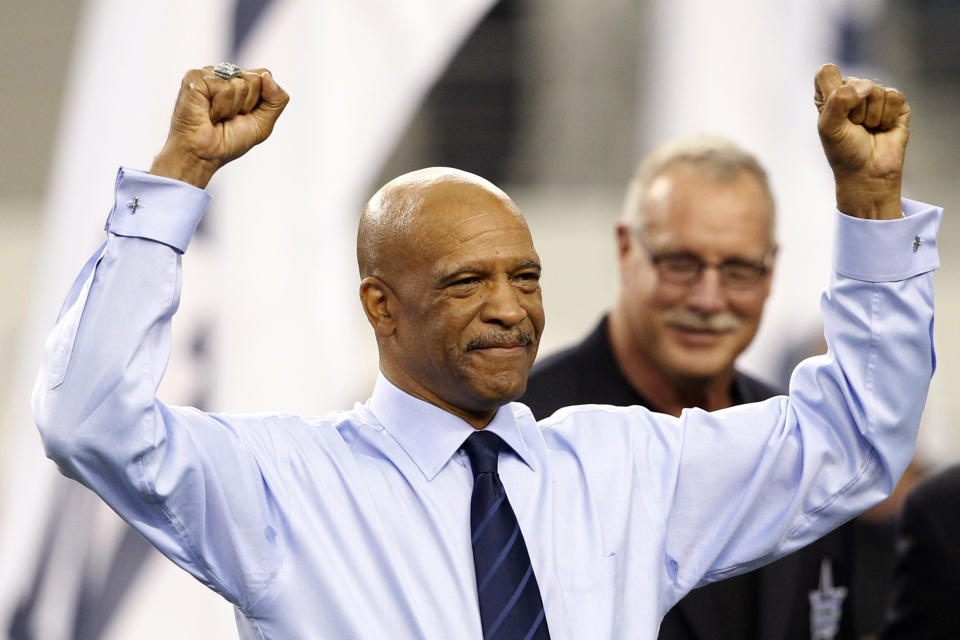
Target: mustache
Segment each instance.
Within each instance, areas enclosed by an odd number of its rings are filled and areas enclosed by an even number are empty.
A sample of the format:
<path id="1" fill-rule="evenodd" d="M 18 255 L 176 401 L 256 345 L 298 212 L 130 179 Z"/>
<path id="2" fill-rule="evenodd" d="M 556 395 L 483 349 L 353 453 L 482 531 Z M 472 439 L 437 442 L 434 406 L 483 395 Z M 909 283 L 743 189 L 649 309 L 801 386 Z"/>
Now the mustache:
<path id="1" fill-rule="evenodd" d="M 665 322 L 670 326 L 682 329 L 699 331 L 722 332 L 736 330 L 741 326 L 742 322 L 737 316 L 728 312 L 704 313 L 688 309 L 681 309 L 668 312 L 665 317 Z"/>
<path id="2" fill-rule="evenodd" d="M 534 344 L 534 339 L 531 333 L 526 328 L 519 328 L 512 331 L 506 332 L 494 331 L 485 333 L 470 340 L 467 345 L 466 350 L 470 351 L 478 349 L 496 347 L 528 346 Z"/>

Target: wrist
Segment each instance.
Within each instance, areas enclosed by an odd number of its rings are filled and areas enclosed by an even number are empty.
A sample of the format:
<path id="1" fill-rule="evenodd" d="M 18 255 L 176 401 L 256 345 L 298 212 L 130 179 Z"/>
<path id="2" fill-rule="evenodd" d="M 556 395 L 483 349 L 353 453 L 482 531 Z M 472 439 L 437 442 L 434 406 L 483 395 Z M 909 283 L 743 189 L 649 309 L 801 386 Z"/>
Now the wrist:
<path id="1" fill-rule="evenodd" d="M 898 219 L 902 217 L 901 194 L 901 185 L 900 176 L 895 178 L 859 179 L 845 179 L 837 176 L 836 183 L 836 199 L 837 209 L 844 214 L 859 218 L 880 220 L 887 219 Z"/>
<path id="2" fill-rule="evenodd" d="M 149 172 L 151 174 L 182 181 L 202 189 L 206 187 L 213 175 L 219 167 L 210 161 L 204 159 L 192 154 L 169 148 L 165 146 L 155 158 Z"/>

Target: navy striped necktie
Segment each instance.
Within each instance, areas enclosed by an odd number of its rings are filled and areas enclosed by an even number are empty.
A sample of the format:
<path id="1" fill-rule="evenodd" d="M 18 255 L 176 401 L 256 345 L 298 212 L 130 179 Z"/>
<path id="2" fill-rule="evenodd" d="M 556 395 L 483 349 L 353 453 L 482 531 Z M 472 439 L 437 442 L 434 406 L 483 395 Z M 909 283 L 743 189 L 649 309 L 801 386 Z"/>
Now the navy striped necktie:
<path id="1" fill-rule="evenodd" d="M 495 433 L 480 430 L 473 433 L 466 439 L 462 447 L 469 457 L 474 477 L 474 485 L 471 502 L 471 530 L 482 627 L 484 640 L 550 640 L 540 593 L 521 530 L 498 474 L 498 460 L 502 441 Z"/>

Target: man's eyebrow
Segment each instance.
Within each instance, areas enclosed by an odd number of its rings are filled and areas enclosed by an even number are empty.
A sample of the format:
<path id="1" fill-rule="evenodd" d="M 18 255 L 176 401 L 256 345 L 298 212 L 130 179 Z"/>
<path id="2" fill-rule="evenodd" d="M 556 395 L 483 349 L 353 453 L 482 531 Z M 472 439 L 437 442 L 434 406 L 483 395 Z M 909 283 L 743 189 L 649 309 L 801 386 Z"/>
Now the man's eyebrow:
<path id="1" fill-rule="evenodd" d="M 465 265 L 441 277 L 439 281 L 440 286 L 444 286 L 467 274 L 476 275 L 481 275 L 487 272 L 478 266 L 474 265 Z"/>
<path id="2" fill-rule="evenodd" d="M 514 271 L 533 268 L 539 272 L 543 270 L 540 263 L 533 260 L 525 260 L 515 267 Z"/>
<path id="3" fill-rule="evenodd" d="M 488 273 L 488 269 L 475 265 L 468 265 L 461 266 L 461 267 L 443 276 L 439 280 L 439 286 L 445 286 L 455 281 L 459 278 L 465 275 L 476 275 L 481 276 Z M 533 260 L 525 260 L 515 266 L 510 272 L 515 272 L 527 269 L 535 269 L 538 273 L 542 271 L 541 264 Z"/>

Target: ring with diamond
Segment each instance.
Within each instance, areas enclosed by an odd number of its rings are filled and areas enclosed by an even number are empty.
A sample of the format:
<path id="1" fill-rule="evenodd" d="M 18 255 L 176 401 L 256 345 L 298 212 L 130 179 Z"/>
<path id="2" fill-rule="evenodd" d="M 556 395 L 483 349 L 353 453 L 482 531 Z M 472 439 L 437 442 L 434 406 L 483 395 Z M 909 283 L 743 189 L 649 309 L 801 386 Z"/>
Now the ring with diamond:
<path id="1" fill-rule="evenodd" d="M 224 62 L 215 66 L 213 70 L 214 74 L 225 80 L 230 80 L 241 75 L 242 69 L 238 66 L 231 63 Z"/>

